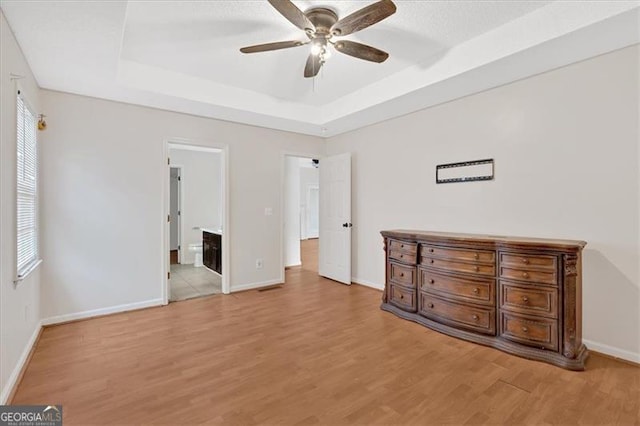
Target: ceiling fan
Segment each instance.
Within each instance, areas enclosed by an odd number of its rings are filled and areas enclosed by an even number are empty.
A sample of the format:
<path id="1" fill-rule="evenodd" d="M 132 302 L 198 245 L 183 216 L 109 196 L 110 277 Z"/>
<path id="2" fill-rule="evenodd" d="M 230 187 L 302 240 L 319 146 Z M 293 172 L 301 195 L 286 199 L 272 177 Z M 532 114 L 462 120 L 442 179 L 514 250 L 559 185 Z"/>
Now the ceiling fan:
<path id="1" fill-rule="evenodd" d="M 332 45 L 338 52 L 371 62 L 382 63 L 388 58 L 389 54 L 376 48 L 349 40 L 333 40 L 334 38 L 349 35 L 366 28 L 383 20 L 396 12 L 396 7 L 392 0 L 382 0 L 361 9 L 339 20 L 337 14 L 328 8 L 316 7 L 303 12 L 289 0 L 267 0 L 275 9 L 297 27 L 305 31 L 309 41 L 284 41 L 244 47 L 239 50 L 243 53 L 257 53 L 301 46 L 311 43 L 311 52 L 307 60 L 304 72 L 305 77 L 315 77 L 331 54 L 328 46 Z"/>

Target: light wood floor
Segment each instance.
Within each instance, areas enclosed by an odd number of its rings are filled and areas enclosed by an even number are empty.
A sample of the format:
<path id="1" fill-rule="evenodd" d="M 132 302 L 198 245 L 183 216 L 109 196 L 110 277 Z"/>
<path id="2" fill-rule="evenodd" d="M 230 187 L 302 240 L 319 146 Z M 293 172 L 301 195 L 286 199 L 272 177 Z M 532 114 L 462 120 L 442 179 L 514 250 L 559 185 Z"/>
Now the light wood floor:
<path id="1" fill-rule="evenodd" d="M 586 372 L 574 372 L 508 355 L 493 349 L 451 338 L 398 318 L 379 309 L 380 292 L 357 285 L 347 286 L 318 277 L 312 270 L 306 270 L 304 266 L 287 271 L 287 284 L 280 288 L 196 299 L 144 310 L 46 328 L 14 399 L 15 404 L 63 404 L 64 425 L 115 424 L 176 424 L 220 423 L 244 425 L 261 424 L 536 424 L 640 424 L 640 368 L 600 356 L 589 358 Z"/>
<path id="2" fill-rule="evenodd" d="M 319 239 L 310 239 L 306 240 L 301 240 L 301 251 L 302 269 L 308 271 L 317 273 L 318 269 L 318 257 Z"/>

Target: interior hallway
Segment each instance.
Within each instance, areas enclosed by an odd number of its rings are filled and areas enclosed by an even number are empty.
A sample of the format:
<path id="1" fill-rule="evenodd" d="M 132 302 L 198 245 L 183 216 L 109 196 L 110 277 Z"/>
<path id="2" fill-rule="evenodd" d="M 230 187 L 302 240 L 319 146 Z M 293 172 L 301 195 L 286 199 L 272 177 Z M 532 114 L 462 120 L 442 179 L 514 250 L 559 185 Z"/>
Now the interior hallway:
<path id="1" fill-rule="evenodd" d="M 13 401 L 14 404 L 63 404 L 64 425 L 111 424 L 194 424 L 199 423 L 252 424 L 409 424 L 470 423 L 511 424 L 637 423 L 640 410 L 640 367 L 594 354 L 588 359 L 586 372 L 574 372 L 513 356 L 494 349 L 449 337 L 379 310 L 381 292 L 358 285 L 347 286 L 319 277 L 316 272 L 317 239 L 303 243 L 303 266 L 286 270 L 287 284 L 266 291 L 252 290 L 219 297 L 195 299 L 173 304 L 45 328 Z"/>

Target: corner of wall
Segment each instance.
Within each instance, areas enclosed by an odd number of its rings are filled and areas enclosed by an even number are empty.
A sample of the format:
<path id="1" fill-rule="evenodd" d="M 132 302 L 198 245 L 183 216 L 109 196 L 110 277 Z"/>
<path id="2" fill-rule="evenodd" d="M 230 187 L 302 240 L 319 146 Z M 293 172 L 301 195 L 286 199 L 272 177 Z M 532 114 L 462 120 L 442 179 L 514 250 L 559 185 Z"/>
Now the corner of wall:
<path id="1" fill-rule="evenodd" d="M 16 148 L 16 93 L 17 81 L 37 114 L 41 111 L 40 89 L 6 19 L 4 13 L 0 8 L 0 75 L 2 88 L 0 99 L 0 174 L 0 201 L 2 211 L 0 215 L 0 234 L 4 236 L 0 242 L 0 335 L 2 339 L 0 343 L 0 403 L 6 403 L 17 383 L 26 361 L 40 331 L 40 279 L 42 265 L 37 268 L 17 286 L 13 285 L 16 255 L 15 238 Z M 21 76 L 15 80 L 11 75 Z"/>

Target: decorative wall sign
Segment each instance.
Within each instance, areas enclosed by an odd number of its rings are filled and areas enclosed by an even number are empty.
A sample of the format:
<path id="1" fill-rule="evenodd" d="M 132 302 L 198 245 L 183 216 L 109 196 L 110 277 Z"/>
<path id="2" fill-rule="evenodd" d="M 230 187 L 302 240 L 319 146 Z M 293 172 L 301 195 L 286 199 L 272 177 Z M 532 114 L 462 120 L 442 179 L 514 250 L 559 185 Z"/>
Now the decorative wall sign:
<path id="1" fill-rule="evenodd" d="M 494 176 L 494 159 L 485 159 L 483 160 L 470 161 L 437 165 L 436 170 L 436 184 L 476 181 L 493 180 Z"/>

